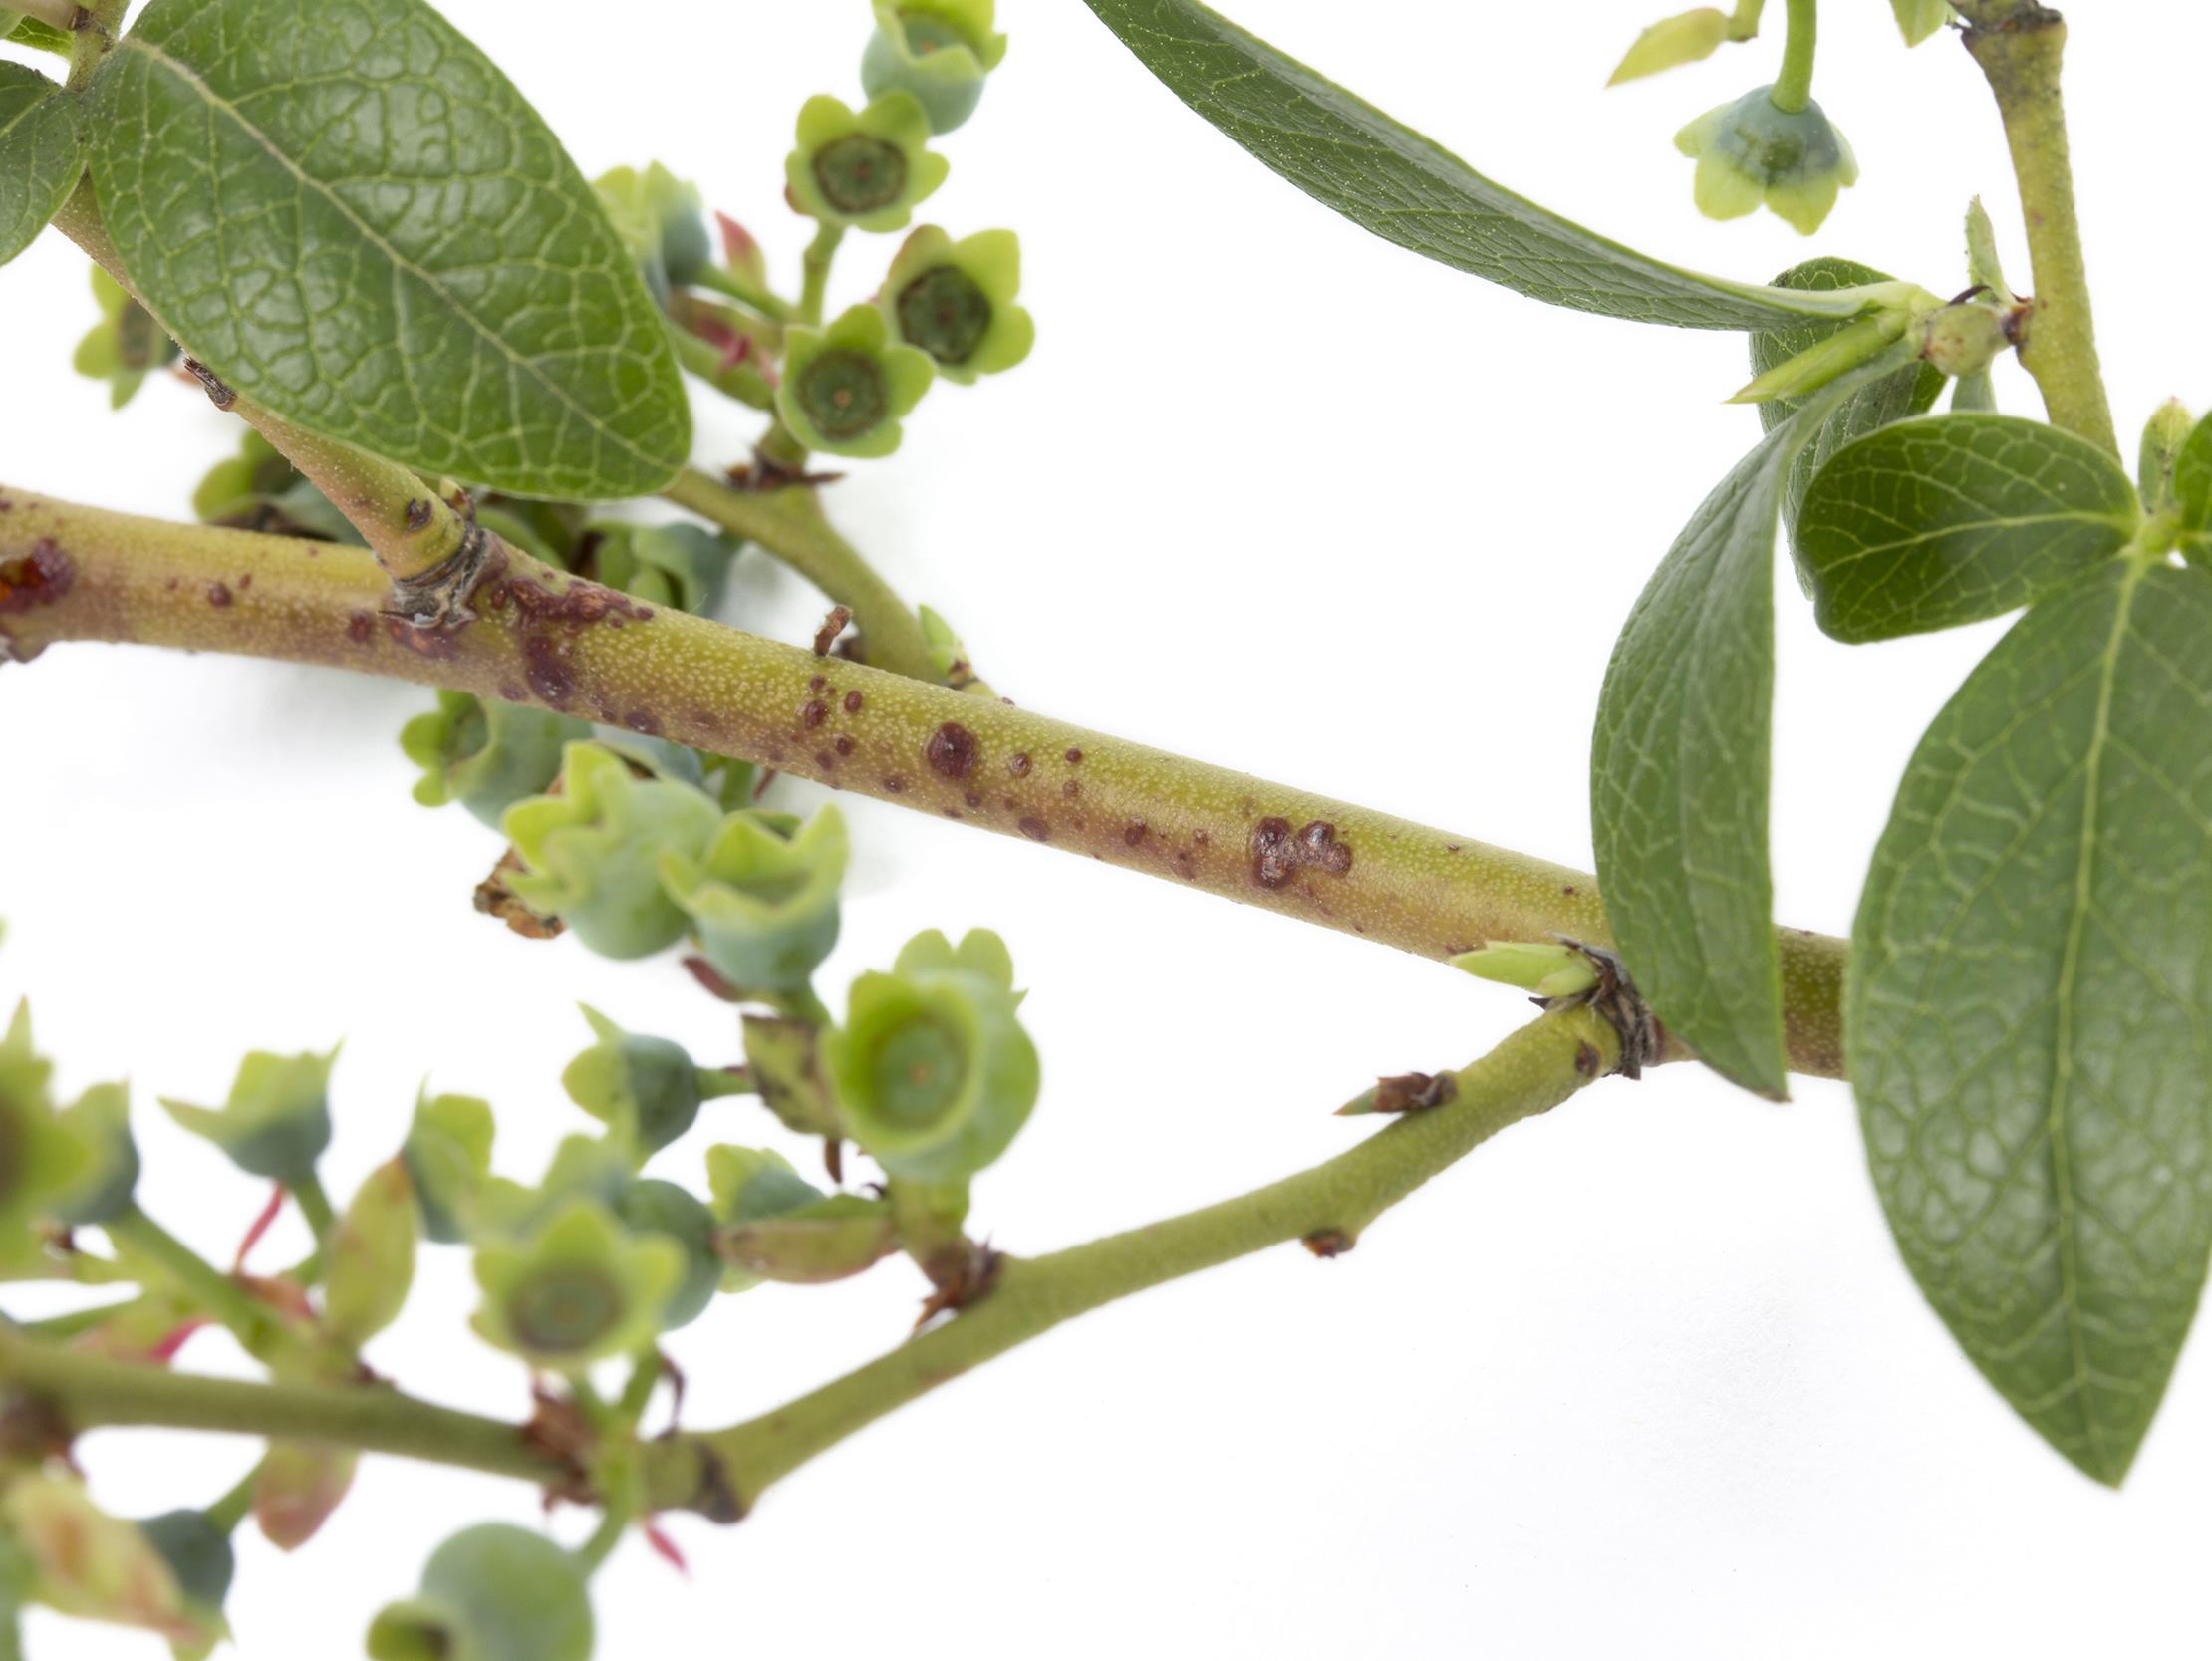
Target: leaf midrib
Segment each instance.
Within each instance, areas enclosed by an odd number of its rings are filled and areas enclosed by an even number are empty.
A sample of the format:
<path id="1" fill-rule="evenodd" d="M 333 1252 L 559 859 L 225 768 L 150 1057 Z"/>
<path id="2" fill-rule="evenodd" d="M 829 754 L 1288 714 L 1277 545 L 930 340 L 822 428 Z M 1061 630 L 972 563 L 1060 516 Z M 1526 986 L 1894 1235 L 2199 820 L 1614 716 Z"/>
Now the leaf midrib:
<path id="1" fill-rule="evenodd" d="M 651 469 L 666 468 L 668 459 L 640 447 L 548 376 L 530 359 L 515 352 L 435 276 L 403 254 L 324 183 L 304 170 L 231 101 L 216 93 L 208 83 L 188 66 L 140 38 L 128 35 L 118 44 L 157 63 L 187 85 L 212 108 L 225 116 L 300 183 L 325 200 L 397 268 L 415 277 L 503 359 L 524 373 L 557 403 L 611 442 Z"/>
<path id="2" fill-rule="evenodd" d="M 2100 1474 L 2113 1474 L 2100 1421 L 2088 1398 L 2092 1372 L 2084 1346 L 2070 1151 L 2066 1140 L 2068 1099 L 2072 1082 L 2074 1046 L 2074 996 L 2081 943 L 2089 915 L 2098 828 L 2098 794 L 2103 753 L 2109 740 L 2111 703 L 2118 663 L 2136 592 L 2147 572 L 2143 563 L 2131 561 L 2116 599 L 2113 622 L 2099 662 L 2098 699 L 2082 769 L 2083 811 L 2074 899 L 2055 996 L 2055 1040 L 2046 1124 L 2058 1217 L 2058 1260 L 2073 1370 L 2072 1389 Z"/>
<path id="3" fill-rule="evenodd" d="M 2001 531 L 2067 525 L 2109 528 L 2123 544 L 2139 524 L 2135 515 L 2085 510 L 2065 510 L 2046 513 L 1961 520 L 1884 542 L 1859 544 L 1849 552 L 1819 562 L 1822 572 L 1839 570 L 1869 557 L 1909 550 L 1961 536 L 1972 536 Z"/>

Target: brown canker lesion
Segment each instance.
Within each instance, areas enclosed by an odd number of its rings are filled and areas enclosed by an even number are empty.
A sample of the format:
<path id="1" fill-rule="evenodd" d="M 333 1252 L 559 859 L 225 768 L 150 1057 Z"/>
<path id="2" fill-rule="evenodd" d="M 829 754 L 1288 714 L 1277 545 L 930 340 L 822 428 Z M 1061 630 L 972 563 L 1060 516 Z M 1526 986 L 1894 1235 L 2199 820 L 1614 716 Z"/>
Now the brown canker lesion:
<path id="1" fill-rule="evenodd" d="M 1303 870 L 1317 870 L 1338 878 L 1347 875 L 1354 861 L 1351 845 L 1340 839 L 1333 823 L 1315 819 L 1294 831 L 1286 817 L 1270 816 L 1258 820 L 1248 841 L 1252 879 L 1260 888 L 1272 891 L 1288 887 Z"/>

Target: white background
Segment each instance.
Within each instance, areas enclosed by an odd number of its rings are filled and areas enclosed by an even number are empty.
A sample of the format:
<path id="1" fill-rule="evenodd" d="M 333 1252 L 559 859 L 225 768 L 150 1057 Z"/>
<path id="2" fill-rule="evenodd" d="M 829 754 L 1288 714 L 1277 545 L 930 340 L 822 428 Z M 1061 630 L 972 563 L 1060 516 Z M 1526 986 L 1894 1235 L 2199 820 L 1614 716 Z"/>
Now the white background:
<path id="1" fill-rule="evenodd" d="M 1961 1359 L 1900 1268 L 1868 1186 L 1846 1090 L 1810 1080 L 1780 1108 L 1673 1068 L 1511 1132 L 1324 1264 L 1286 1247 L 1084 1318 L 902 1413 L 803 1470 L 733 1532 L 678 1520 L 693 1581 L 627 1545 L 601 1578 L 602 1656 L 910 1655 L 1889 1656 L 2197 1653 L 2212 1496 L 2212 1371 L 2191 1352 L 2125 1493 L 2097 1490 L 2036 1442 Z M 1020 230 L 1040 344 L 1019 373 L 930 395 L 894 459 L 858 466 L 832 511 L 896 583 L 955 619 L 990 680 L 1028 706 L 1563 860 L 1587 862 L 1586 736 L 1608 644 L 1651 565 L 1757 424 L 1719 402 L 1744 376 L 1741 342 L 1550 311 L 1371 239 L 1283 185 L 1182 109 L 1072 0 L 1007 0 L 1012 46 L 928 217 Z M 585 1033 L 572 999 L 733 1060 L 731 1022 L 668 962 L 630 968 L 514 939 L 467 908 L 496 844 L 468 818 L 415 808 L 393 734 L 423 693 L 331 673 L 81 646 L 0 674 L 0 995 L 29 989 L 67 1087 L 128 1073 L 139 1091 L 149 1207 L 210 1253 L 227 1252 L 261 1195 L 149 1111 L 153 1092 L 218 1099 L 239 1051 L 346 1043 L 331 1175 L 341 1191 L 395 1148 L 420 1077 L 499 1102 L 502 1168 L 528 1178 L 577 1116 L 556 1080 Z M 1047 1249 L 1238 1191 L 1328 1156 L 1356 1133 L 1328 1111 L 1374 1073 L 1471 1059 L 1525 1012 L 1511 994 L 1350 939 L 865 801 L 846 801 L 860 851 L 830 993 L 922 926 L 999 928 L 1013 945 L 1048 1081 L 1031 1129 L 979 1186 L 976 1224 L 1014 1251 Z M 1832 0 L 1817 87 L 1865 169 L 1820 236 L 1696 218 L 1673 130 L 1773 73 L 1780 33 L 1659 81 L 1601 93 L 1610 64 L 1662 1 L 1242 0 L 1244 20 L 1534 197 L 1661 256 L 1757 279 L 1816 250 L 1848 254 L 1946 292 L 1965 285 L 1958 221 L 1969 193 L 1986 192 L 2019 287 L 2027 270 L 1989 95 L 1953 40 L 1905 53 L 1879 0 Z M 562 132 L 585 170 L 664 157 L 759 232 L 788 284 L 806 231 L 779 199 L 793 111 L 817 89 L 856 99 L 864 5 L 668 0 L 633 10 L 562 0 L 445 0 Z M 2207 246 L 2163 159 L 2191 141 L 2212 35 L 2205 7 L 2081 7 L 2071 97 L 2105 356 L 2127 441 L 2158 399 L 2212 400 L 2191 276 Z M 1782 913 L 1838 932 L 1917 731 L 1997 629 L 1851 651 L 1825 642 L 1785 592 L 1775 822 Z M 172 515 L 236 432 L 186 389 L 156 383 L 120 419 L 66 362 L 92 311 L 77 253 L 52 235 L 0 277 L 0 476 L 82 501 Z M 375 1461 L 326 1534 L 289 1563 L 248 1542 L 233 1613 L 249 1661 L 342 1656 L 444 1532 L 478 1518 L 532 1518 L 534 1497 L 491 1480 Z M 694 1424 L 760 1411 L 898 1340 L 919 1286 L 896 1262 L 837 1288 L 756 1290 L 680 1335 Z M 432 1397 L 508 1414 L 524 1406 L 520 1369 L 457 1333 L 470 1300 L 464 1259 L 441 1251 L 373 1362 Z M 101 1496 L 132 1513 L 212 1499 L 252 1458 L 245 1442 L 119 1431 L 86 1444 Z M 798 640 L 820 602 L 750 555 L 732 615 Z M 766 1115 L 735 1101 L 663 1165 L 695 1183 L 704 1140 L 768 1140 Z M 35 1656 L 152 1655 L 147 1640 L 40 1622 Z M 702 408 L 700 458 L 731 460 L 751 433 L 741 411 Z M 894 242 L 852 240 L 838 299 L 869 293 Z M 198 1339 L 188 1365 L 238 1366 L 224 1339 Z M 2028 412 L 2033 388 L 2008 369 L 2000 396 Z"/>

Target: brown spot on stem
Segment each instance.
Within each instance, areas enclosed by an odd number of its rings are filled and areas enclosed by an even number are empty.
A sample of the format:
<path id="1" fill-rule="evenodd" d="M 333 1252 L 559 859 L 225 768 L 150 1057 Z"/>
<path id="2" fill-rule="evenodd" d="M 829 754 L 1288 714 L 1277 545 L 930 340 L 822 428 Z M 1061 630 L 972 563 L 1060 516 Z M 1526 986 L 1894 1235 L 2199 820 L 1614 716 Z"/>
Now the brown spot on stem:
<path id="1" fill-rule="evenodd" d="M 432 660 L 450 659 L 455 653 L 455 644 L 451 636 L 434 627 L 421 627 L 388 614 L 384 619 L 386 632 L 395 642 L 421 657 Z"/>
<path id="2" fill-rule="evenodd" d="M 834 746 L 837 754 L 841 756 L 848 756 L 853 753 L 855 746 L 854 740 L 848 735 L 840 735 L 836 738 Z"/>
<path id="3" fill-rule="evenodd" d="M 925 759 L 931 768 L 944 777 L 955 780 L 966 779 L 976 765 L 980 746 L 974 734 L 959 723 L 948 721 L 937 727 L 925 744 Z"/>
<path id="4" fill-rule="evenodd" d="M 807 700 L 800 712 L 802 725 L 809 730 L 819 727 L 825 722 L 829 714 L 829 706 L 819 698 Z"/>
<path id="5" fill-rule="evenodd" d="M 350 612 L 346 631 L 348 640 L 357 646 L 370 644 L 374 630 L 374 618 L 367 610 L 357 610 Z"/>
<path id="6" fill-rule="evenodd" d="M 1333 1258 L 1351 1250 L 1356 1243 L 1354 1237 L 1340 1229 L 1326 1229 L 1304 1236 L 1302 1245 L 1316 1257 L 1324 1259 Z"/>
<path id="7" fill-rule="evenodd" d="M 1341 876 L 1349 872 L 1353 857 L 1350 846 L 1338 840 L 1335 828 L 1330 822 L 1316 820 L 1308 823 L 1299 832 L 1300 855 L 1306 863 L 1317 866 L 1332 875 Z"/>
<path id="8" fill-rule="evenodd" d="M 892 794 L 903 794 L 907 788 L 906 781 L 899 775 L 886 775 L 881 782 L 884 790 Z"/>
<path id="9" fill-rule="evenodd" d="M 1083 758 L 1083 751 L 1077 747 L 1070 747 L 1064 751 L 1064 758 L 1066 762 L 1072 765 L 1080 764 Z"/>
<path id="10" fill-rule="evenodd" d="M 864 695 L 860 690 L 854 689 L 846 692 L 843 699 L 843 705 L 848 713 L 858 713 L 864 705 Z"/>
<path id="11" fill-rule="evenodd" d="M 56 602 L 68 593 L 75 579 L 74 561 L 52 538 L 43 537 L 34 542 L 25 555 L 0 562 L 0 614 L 24 612 Z"/>
<path id="12" fill-rule="evenodd" d="M 1601 1066 L 1602 1058 L 1596 1047 L 1586 1041 L 1578 1042 L 1574 1062 L 1575 1072 L 1584 1079 L 1593 1079 L 1597 1077 Z"/>
<path id="13" fill-rule="evenodd" d="M 421 498 L 411 498 L 405 506 L 404 515 L 407 530 L 412 533 L 418 533 L 427 528 L 431 522 L 432 510 L 429 500 Z"/>
<path id="14" fill-rule="evenodd" d="M 1008 765 L 1009 770 L 1016 778 L 1028 775 L 1032 765 L 1030 756 L 1025 752 L 1019 752 L 1009 758 Z"/>
<path id="15" fill-rule="evenodd" d="M 1429 1109 L 1450 1101 L 1456 1097 L 1459 1088 L 1453 1074 L 1429 1075 L 1418 1071 L 1405 1074 L 1378 1078 L 1371 1110 L 1378 1113 L 1400 1113 Z"/>
<path id="16" fill-rule="evenodd" d="M 1263 889 L 1278 890 L 1290 883 L 1298 863 L 1289 822 L 1281 817 L 1271 816 L 1261 820 L 1254 828 L 1250 840 L 1251 871 L 1254 882 Z"/>
<path id="17" fill-rule="evenodd" d="M 1141 819 L 1135 819 L 1125 825 L 1122 832 L 1122 839 L 1126 845 L 1133 848 L 1142 844 L 1148 829 L 1146 822 Z"/>
<path id="18" fill-rule="evenodd" d="M 571 652 L 568 644 L 550 636 L 534 633 L 525 637 L 522 644 L 526 679 L 533 693 L 546 704 L 557 709 L 565 708 L 575 691 L 575 678 L 566 660 Z"/>
<path id="19" fill-rule="evenodd" d="M 232 603 L 232 593 L 229 587 L 219 579 L 210 582 L 207 587 L 207 597 L 209 605 L 217 609 L 228 608 Z"/>
<path id="20" fill-rule="evenodd" d="M 1351 846 L 1338 840 L 1333 825 L 1325 821 L 1311 821 L 1293 834 L 1287 819 L 1271 815 L 1255 825 L 1250 840 L 1250 856 L 1253 881 L 1263 889 L 1278 890 L 1289 886 L 1301 869 L 1317 869 L 1339 878 L 1349 871 L 1353 858 Z M 1311 883 L 1305 883 L 1302 890 L 1310 897 L 1316 895 Z"/>
<path id="21" fill-rule="evenodd" d="M 1018 828 L 1021 834 L 1031 840 L 1045 843 L 1049 838 L 1049 827 L 1039 818 L 1024 816 L 1018 822 Z"/>
<path id="22" fill-rule="evenodd" d="M 644 710 L 635 710 L 625 717 L 624 724 L 631 730 L 644 735 L 658 735 L 661 729 L 660 722 L 651 712 Z"/>

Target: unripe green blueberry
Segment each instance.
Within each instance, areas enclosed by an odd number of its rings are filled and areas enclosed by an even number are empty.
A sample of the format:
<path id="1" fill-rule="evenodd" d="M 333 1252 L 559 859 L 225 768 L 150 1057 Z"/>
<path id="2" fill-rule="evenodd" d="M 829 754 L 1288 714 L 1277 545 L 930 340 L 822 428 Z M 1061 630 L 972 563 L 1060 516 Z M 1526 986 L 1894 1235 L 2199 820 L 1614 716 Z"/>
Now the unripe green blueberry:
<path id="1" fill-rule="evenodd" d="M 873 100 L 899 91 L 917 99 L 936 134 L 951 132 L 970 118 L 981 97 L 986 75 L 1003 59 L 1007 38 L 993 31 L 994 0 L 878 0 L 874 7 L 876 28 L 863 53 L 861 82 Z"/>
<path id="2" fill-rule="evenodd" d="M 687 1133 L 696 1119 L 702 1095 L 698 1069 L 685 1049 L 670 1039 L 630 1033 L 589 1006 L 581 1007 L 599 1042 L 577 1055 L 563 1072 L 563 1087 L 580 1108 L 634 1138 L 640 1161 Z"/>
<path id="3" fill-rule="evenodd" d="M 162 1106 L 181 1127 L 214 1142 L 236 1166 L 250 1174 L 293 1186 L 314 1175 L 316 1164 L 328 1146 L 332 1132 L 327 1083 L 339 1051 L 335 1048 L 326 1055 L 306 1054 L 284 1056 L 254 1051 L 242 1060 L 224 1107 L 211 1109 L 161 1097 Z"/>
<path id="4" fill-rule="evenodd" d="M 690 1324 L 703 1311 L 721 1285 L 724 1265 L 714 1246 L 715 1218 L 705 1205 L 681 1186 L 659 1179 L 644 1179 L 631 1186 L 617 1209 L 624 1224 L 635 1234 L 660 1236 L 673 1242 L 685 1252 L 683 1276 L 660 1315 L 661 1331 L 674 1331 Z"/>
<path id="5" fill-rule="evenodd" d="M 786 833 L 773 816 L 743 810 L 726 816 L 699 858 L 673 852 L 662 859 L 664 888 L 688 915 L 704 957 L 724 979 L 747 992 L 785 993 L 803 991 L 836 943 L 840 924 L 839 891 L 850 853 L 843 819 L 834 806 L 826 806 L 797 834 Z"/>
<path id="6" fill-rule="evenodd" d="M 390 1605 L 376 1617 L 367 1638 L 367 1652 L 373 1661 L 591 1661 L 595 1635 L 586 1571 L 576 1556 L 541 1534 L 508 1524 L 481 1524 L 459 1532 L 439 1546 L 426 1563 L 417 1597 Z"/>
<path id="7" fill-rule="evenodd" d="M 559 917 L 586 947 L 607 957 L 624 959 L 648 956 L 674 943 L 684 932 L 687 918 L 662 889 L 657 862 L 664 853 L 697 854 L 721 818 L 717 803 L 694 785 L 638 776 L 623 757 L 601 744 L 572 743 L 565 749 L 561 793 L 535 796 L 509 807 L 502 825 L 526 868 L 505 879 L 515 896 L 538 912 Z"/>
<path id="8" fill-rule="evenodd" d="M 825 1060 L 842 1122 L 854 1139 L 892 1175 L 926 1183 L 952 1183 L 980 1171 L 1005 1151 L 1032 1109 L 1041 1083 L 1036 1051 L 1017 1019 L 1010 960 L 1000 939 L 986 931 L 972 931 L 957 950 L 934 930 L 908 942 L 891 973 L 866 972 L 853 983 L 847 1020 L 825 1040 Z"/>

